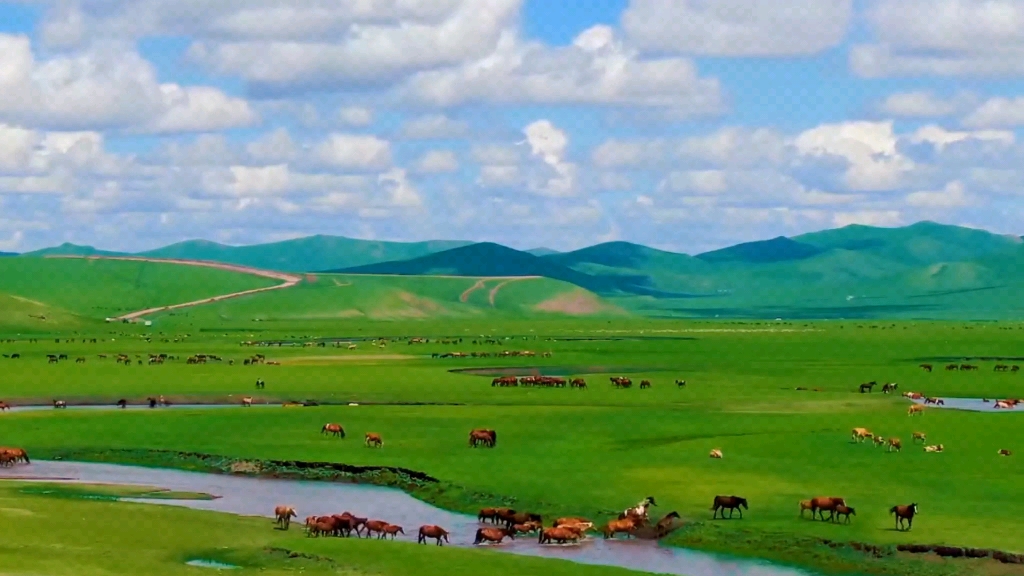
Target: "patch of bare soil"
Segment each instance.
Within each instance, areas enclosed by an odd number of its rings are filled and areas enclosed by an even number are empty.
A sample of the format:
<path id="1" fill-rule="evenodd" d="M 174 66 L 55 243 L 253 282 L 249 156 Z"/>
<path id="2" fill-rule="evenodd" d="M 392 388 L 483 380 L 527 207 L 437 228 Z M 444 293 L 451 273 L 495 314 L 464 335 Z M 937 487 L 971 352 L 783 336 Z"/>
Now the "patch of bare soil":
<path id="1" fill-rule="evenodd" d="M 464 303 L 468 301 L 469 296 L 474 292 L 481 289 L 485 288 L 486 279 L 481 279 L 476 281 L 473 285 L 462 293 L 459 298 L 460 302 Z"/>
<path id="2" fill-rule="evenodd" d="M 582 290 L 575 290 L 570 292 L 564 293 L 539 303 L 533 307 L 536 311 L 559 313 L 578 316 L 595 314 L 612 311 L 614 309 L 600 301 L 595 295 Z"/>

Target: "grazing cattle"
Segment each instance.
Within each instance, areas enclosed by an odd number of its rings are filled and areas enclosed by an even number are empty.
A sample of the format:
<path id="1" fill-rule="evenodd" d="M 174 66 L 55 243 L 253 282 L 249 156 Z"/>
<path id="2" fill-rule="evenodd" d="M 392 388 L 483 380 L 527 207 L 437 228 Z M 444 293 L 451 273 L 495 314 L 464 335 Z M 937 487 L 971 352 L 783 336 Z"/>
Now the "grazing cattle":
<path id="1" fill-rule="evenodd" d="M 127 400 L 125 399 L 121 399 L 115 404 L 121 409 L 126 409 L 127 405 Z"/>
<path id="2" fill-rule="evenodd" d="M 637 519 L 630 517 L 610 521 L 603 527 L 601 531 L 605 539 L 609 539 L 614 537 L 618 534 L 626 534 L 627 540 L 641 524 Z"/>
<path id="3" fill-rule="evenodd" d="M 583 537 L 582 533 L 569 528 L 559 527 L 541 530 L 538 539 L 538 544 L 549 544 L 553 542 L 560 544 L 564 544 L 568 542 L 577 542 Z"/>
<path id="4" fill-rule="evenodd" d="M 840 505 L 835 508 L 834 514 L 834 521 L 838 521 L 840 516 L 844 516 L 846 525 L 850 523 L 850 515 L 856 515 L 855 509 L 851 507 L 844 505 Z"/>
<path id="5" fill-rule="evenodd" d="M 933 368 L 934 367 L 930 364 L 920 364 L 919 367 L 925 371 L 928 372 L 932 372 Z"/>
<path id="6" fill-rule="evenodd" d="M 812 520 L 816 515 L 820 515 L 821 520 L 825 520 L 824 514 L 825 510 L 830 512 L 830 520 L 832 519 L 837 507 L 841 505 L 847 505 L 845 499 L 840 497 L 816 497 L 811 499 Z"/>
<path id="7" fill-rule="evenodd" d="M 9 404 L 3 401 L 0 401 L 0 412 L 8 410 L 11 408 Z"/>
<path id="8" fill-rule="evenodd" d="M 640 383 L 639 388 L 642 389 L 647 389 L 651 388 L 652 384 L 649 380 L 642 380 Z"/>
<path id="9" fill-rule="evenodd" d="M 891 452 L 895 450 L 896 452 L 900 452 L 902 447 L 901 440 L 898 438 L 893 437 L 888 440 L 887 452 Z"/>
<path id="10" fill-rule="evenodd" d="M 998 451 L 998 455 L 1003 456 L 1011 456 L 1012 454 L 1011 450 L 1005 449 L 1001 449 Z"/>
<path id="11" fill-rule="evenodd" d="M 909 531 L 912 527 L 913 518 L 918 512 L 918 507 L 916 503 L 913 503 L 908 505 L 900 505 L 894 506 L 889 510 L 890 514 L 895 515 L 896 525 L 896 530 L 903 530 L 903 522 L 906 521 L 907 525 L 906 530 Z"/>
<path id="12" fill-rule="evenodd" d="M 251 407 L 253 402 L 253 398 L 251 397 L 243 397 L 242 399 L 242 403 L 243 407 Z"/>
<path id="13" fill-rule="evenodd" d="M 912 416 L 916 414 L 923 414 L 925 410 L 925 406 L 921 404 L 914 404 L 908 408 L 908 416 Z"/>
<path id="14" fill-rule="evenodd" d="M 476 532 L 474 541 L 474 545 L 478 545 L 485 542 L 495 544 L 499 544 L 507 537 L 514 540 L 516 531 L 514 528 L 479 528 Z"/>
<path id="15" fill-rule="evenodd" d="M 340 424 L 334 423 L 327 423 L 322 427 L 321 434 L 329 434 L 335 437 L 345 438 L 345 432 L 343 428 Z"/>
<path id="16" fill-rule="evenodd" d="M 393 541 L 399 533 L 405 535 L 403 528 L 401 526 L 392 524 L 387 524 L 384 528 L 384 537 L 390 536 Z"/>
<path id="17" fill-rule="evenodd" d="M 277 506 L 275 509 L 276 524 L 283 530 L 288 530 L 290 523 L 292 517 L 297 517 L 297 514 L 294 508 L 289 506 Z"/>
<path id="18" fill-rule="evenodd" d="M 65 401 L 61 400 L 53 400 L 53 405 L 55 409 L 66 409 L 67 405 Z"/>
<path id="19" fill-rule="evenodd" d="M 860 384 L 859 389 L 860 393 L 868 393 L 872 392 L 873 388 L 878 382 L 873 381 L 869 382 Z"/>
<path id="20" fill-rule="evenodd" d="M 469 446 L 475 448 L 482 444 L 486 447 L 492 448 L 496 446 L 496 431 L 487 429 L 475 429 L 470 432 L 469 439 Z"/>
<path id="21" fill-rule="evenodd" d="M 418 544 L 426 544 L 426 539 L 429 538 L 436 539 L 436 546 L 442 546 L 442 540 L 450 543 L 449 538 L 449 532 L 438 526 L 434 525 L 424 525 L 419 528 L 418 535 Z"/>
<path id="22" fill-rule="evenodd" d="M 678 380 L 678 379 L 674 382 L 677 386 L 677 388 L 682 388 L 686 386 L 686 380 Z"/>
<path id="23" fill-rule="evenodd" d="M 929 453 L 936 452 L 943 452 L 944 448 L 942 444 L 934 445 L 925 446 L 924 451 Z"/>
<path id="24" fill-rule="evenodd" d="M 882 392 L 885 394 L 888 394 L 897 390 L 899 385 L 894 382 L 889 383 L 885 383 L 882 388 Z"/>
<path id="25" fill-rule="evenodd" d="M 721 459 L 723 458 L 723 454 L 721 450 L 716 448 L 717 449 L 712 449 L 709 453 L 709 457 L 713 459 Z"/>
<path id="26" fill-rule="evenodd" d="M 852 429 L 851 434 L 852 441 L 859 443 L 871 438 L 873 435 L 871 431 L 865 428 L 859 427 Z"/>
<path id="27" fill-rule="evenodd" d="M 714 498 L 713 505 L 711 509 L 714 513 L 713 518 L 717 518 L 720 509 L 724 520 L 724 511 L 727 509 L 731 512 L 729 517 L 731 520 L 734 510 L 739 511 L 741 520 L 743 518 L 742 509 L 748 509 L 748 504 L 746 499 L 738 496 L 727 496 L 719 495 Z"/>
<path id="28" fill-rule="evenodd" d="M 915 443 L 920 440 L 922 444 L 926 443 L 926 432 L 914 431 L 912 437 L 912 442 Z"/>
<path id="29" fill-rule="evenodd" d="M 376 433 L 366 433 L 365 438 L 365 445 L 368 447 L 375 447 L 379 448 L 382 447 L 383 443 L 382 437 Z"/>

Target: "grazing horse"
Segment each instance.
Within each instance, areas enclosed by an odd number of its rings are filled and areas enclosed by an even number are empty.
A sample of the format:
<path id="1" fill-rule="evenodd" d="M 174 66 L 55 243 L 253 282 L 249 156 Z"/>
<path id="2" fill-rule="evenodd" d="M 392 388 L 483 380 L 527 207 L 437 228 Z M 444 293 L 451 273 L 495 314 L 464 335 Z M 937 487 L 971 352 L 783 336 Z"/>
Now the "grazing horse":
<path id="1" fill-rule="evenodd" d="M 655 528 L 656 537 L 660 538 L 668 534 L 672 530 L 676 520 L 681 520 L 680 516 L 676 511 L 672 511 L 664 516 L 663 518 L 656 523 Z"/>
<path id="2" fill-rule="evenodd" d="M 922 444 L 926 443 L 926 432 L 914 431 L 913 434 L 912 442 L 915 443 L 920 440 Z"/>
<path id="3" fill-rule="evenodd" d="M 885 383 L 882 388 L 882 392 L 885 394 L 888 394 L 897 390 L 899 385 L 894 382 L 889 383 Z"/>
<path id="4" fill-rule="evenodd" d="M 871 382 L 865 383 L 860 384 L 859 389 L 860 393 L 868 393 L 872 392 L 873 388 L 878 383 L 872 380 Z"/>
<path id="5" fill-rule="evenodd" d="M 11 408 L 9 404 L 3 401 L 0 401 L 0 412 L 8 410 Z"/>
<path id="6" fill-rule="evenodd" d="M 587 389 L 587 384 L 585 380 L 581 378 L 576 378 L 571 380 L 570 387 L 581 389 Z"/>
<path id="7" fill-rule="evenodd" d="M 653 496 L 649 496 L 637 504 L 637 505 L 622 512 L 618 517 L 619 520 L 629 519 L 629 518 L 642 520 L 646 521 L 648 518 L 648 509 L 652 506 L 657 506 L 656 502 Z"/>
<path id="8" fill-rule="evenodd" d="M 847 505 L 844 498 L 838 497 L 816 497 L 811 500 L 812 519 L 814 519 L 816 515 L 820 515 L 821 519 L 825 520 L 824 515 L 824 511 L 830 511 L 830 520 L 831 520 L 837 507 L 841 505 Z"/>
<path id="9" fill-rule="evenodd" d="M 248 396 L 242 398 L 242 406 L 245 407 L 251 407 L 253 402 L 253 398 Z"/>
<path id="10" fill-rule="evenodd" d="M 383 442 L 382 438 L 379 434 L 375 433 L 366 433 L 364 442 L 367 447 L 375 447 L 379 448 L 383 446 Z"/>
<path id="11" fill-rule="evenodd" d="M 906 521 L 907 525 L 906 530 L 910 530 L 912 527 L 912 522 L 914 517 L 918 512 L 918 507 L 916 503 L 914 503 L 907 505 L 900 505 L 894 506 L 888 511 L 896 517 L 896 530 L 902 530 L 903 522 Z"/>
<path id="12" fill-rule="evenodd" d="M 323 434 L 330 434 L 335 437 L 345 438 L 345 432 L 343 428 L 340 424 L 334 423 L 328 423 L 323 426 L 321 432 Z"/>
<path id="13" fill-rule="evenodd" d="M 475 429 L 470 432 L 469 441 L 469 447 L 477 447 L 482 443 L 485 447 L 489 447 L 493 448 L 496 444 L 496 431 L 487 429 Z"/>
<path id="14" fill-rule="evenodd" d="M 908 408 L 908 416 L 912 416 L 915 414 L 919 414 L 923 415 L 926 407 L 922 404 L 914 404 Z"/>
<path id="15" fill-rule="evenodd" d="M 743 518 L 742 509 L 748 509 L 748 504 L 745 498 L 737 496 L 731 496 L 717 495 L 714 499 L 711 510 L 714 512 L 713 519 L 717 517 L 720 509 L 722 514 L 722 518 L 725 518 L 724 513 L 725 509 L 730 509 L 730 520 L 734 510 L 739 510 L 741 520 Z"/>
<path id="16" fill-rule="evenodd" d="M 682 388 L 686 386 L 686 380 L 678 380 L 678 379 L 674 382 L 677 386 L 677 388 Z"/>
<path id="17" fill-rule="evenodd" d="M 652 384 L 649 380 L 642 380 L 640 383 L 639 388 L 642 389 L 647 389 L 651 388 Z"/>
<path id="18" fill-rule="evenodd" d="M 429 538 L 436 539 L 436 546 L 443 546 L 442 541 L 450 543 L 449 538 L 449 532 L 439 526 L 433 525 L 424 525 L 419 528 L 417 542 L 420 544 L 426 544 L 426 539 Z"/>
<path id="19" fill-rule="evenodd" d="M 614 538 L 617 534 L 622 533 L 627 534 L 627 540 L 640 525 L 640 522 L 635 517 L 629 517 L 616 520 L 609 521 L 601 530 L 605 539 Z"/>
<path id="20" fill-rule="evenodd" d="M 870 439 L 873 435 L 871 431 L 866 428 L 858 427 L 852 429 L 851 434 L 852 441 L 859 443 L 863 442 L 865 440 Z"/>
<path id="21" fill-rule="evenodd" d="M 28 454 L 24 449 L 18 448 L 0 447 L 0 455 L 7 457 L 12 465 L 22 461 L 26 464 L 31 464 Z"/>
<path id="22" fill-rule="evenodd" d="M 378 533 L 378 539 L 384 539 L 386 534 L 385 530 L 389 523 L 379 520 L 369 520 L 364 524 L 367 534 L 366 538 L 370 538 L 374 533 Z"/>
<path id="23" fill-rule="evenodd" d="M 924 446 L 924 451 L 930 453 L 943 452 L 945 447 L 941 444 L 936 445 Z"/>
<path id="24" fill-rule="evenodd" d="M 507 537 L 514 540 L 516 531 L 514 528 L 479 528 L 476 532 L 474 542 L 475 546 L 485 542 L 499 544 Z"/>
<path id="25" fill-rule="evenodd" d="M 723 454 L 721 450 L 716 448 L 717 449 L 712 449 L 709 454 L 709 457 L 713 459 L 721 459 L 723 458 Z"/>
<path id="26" fill-rule="evenodd" d="M 894 437 L 888 440 L 887 452 L 891 452 L 895 450 L 896 452 L 900 452 L 902 447 L 901 439 Z"/>
<path id="27" fill-rule="evenodd" d="M 928 372 L 932 372 L 933 368 L 934 367 L 930 364 L 920 364 L 919 367 L 925 371 Z"/>
<path id="28" fill-rule="evenodd" d="M 538 544 L 548 544 L 553 541 L 559 544 L 564 544 L 568 542 L 578 542 L 583 536 L 581 532 L 570 528 L 562 527 L 557 527 L 541 530 L 538 539 Z"/>
<path id="29" fill-rule="evenodd" d="M 14 456 L 8 453 L 4 452 L 0 452 L 0 467 L 10 467 L 15 465 L 15 461 Z"/>
<path id="30" fill-rule="evenodd" d="M 841 516 L 845 516 L 845 523 L 849 524 L 851 515 L 856 515 L 855 509 L 851 507 L 844 505 L 840 505 L 835 508 L 834 514 L 834 521 L 838 522 L 838 518 Z"/>
<path id="31" fill-rule="evenodd" d="M 874 435 L 873 438 L 874 447 L 879 447 L 885 444 L 885 438 L 881 435 Z"/>
<path id="32" fill-rule="evenodd" d="M 1011 450 L 1005 449 L 1001 449 L 998 451 L 998 455 L 1003 456 L 1011 456 L 1012 454 Z"/>
<path id="33" fill-rule="evenodd" d="M 805 510 L 812 510 L 812 516 L 814 512 L 812 508 L 813 504 L 812 505 L 813 500 L 803 500 L 799 502 L 800 510 L 800 515 L 803 519 L 803 514 Z"/>
<path id="34" fill-rule="evenodd" d="M 53 400 L 53 405 L 55 409 L 66 409 L 67 405 L 65 401 L 61 400 Z"/>
<path id="35" fill-rule="evenodd" d="M 127 400 L 125 399 L 120 399 L 116 404 L 117 407 L 121 409 L 125 409 L 127 406 Z"/>
<path id="36" fill-rule="evenodd" d="M 384 528 L 384 532 L 382 536 L 385 537 L 390 536 L 393 541 L 396 538 L 398 533 L 405 534 L 403 529 L 400 525 L 387 524 Z"/>
<path id="37" fill-rule="evenodd" d="M 294 508 L 289 506 L 277 506 L 274 511 L 277 525 L 284 530 L 288 530 L 290 523 L 292 517 L 297 517 L 297 514 Z"/>

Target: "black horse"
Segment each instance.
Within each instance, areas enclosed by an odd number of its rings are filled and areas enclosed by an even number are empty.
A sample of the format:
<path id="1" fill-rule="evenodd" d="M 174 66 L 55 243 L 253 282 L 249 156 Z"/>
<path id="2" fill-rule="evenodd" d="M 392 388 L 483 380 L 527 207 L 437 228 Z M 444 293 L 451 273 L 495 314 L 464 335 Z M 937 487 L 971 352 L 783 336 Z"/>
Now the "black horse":
<path id="1" fill-rule="evenodd" d="M 729 518 L 731 519 L 734 510 L 739 510 L 741 520 L 743 518 L 742 509 L 748 509 L 748 504 L 747 499 L 737 496 L 729 496 L 719 495 L 715 497 L 711 510 L 714 511 L 713 519 L 717 517 L 720 509 L 724 520 L 724 511 L 729 508 L 730 514 Z"/>

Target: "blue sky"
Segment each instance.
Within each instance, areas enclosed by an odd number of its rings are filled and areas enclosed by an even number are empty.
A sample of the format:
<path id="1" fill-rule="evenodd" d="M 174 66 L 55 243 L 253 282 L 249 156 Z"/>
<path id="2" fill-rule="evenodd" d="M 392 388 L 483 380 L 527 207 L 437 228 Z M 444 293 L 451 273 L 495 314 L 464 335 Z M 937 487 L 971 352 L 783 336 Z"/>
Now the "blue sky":
<path id="1" fill-rule="evenodd" d="M 614 239 L 692 253 L 740 242 L 852 224 L 899 226 L 925 219 L 1020 234 L 1024 172 L 1024 3 L 1017 0 L 600 0 L 580 2 L 523 0 L 443 0 L 371 4 L 342 0 L 208 2 L 197 0 L 0 0 L 0 230 L 0 251 L 24 251 L 68 241 L 119 250 L 141 250 L 195 237 L 239 245 L 322 233 L 391 240 L 460 239 L 496 241 L 520 248 L 572 249 Z"/>

